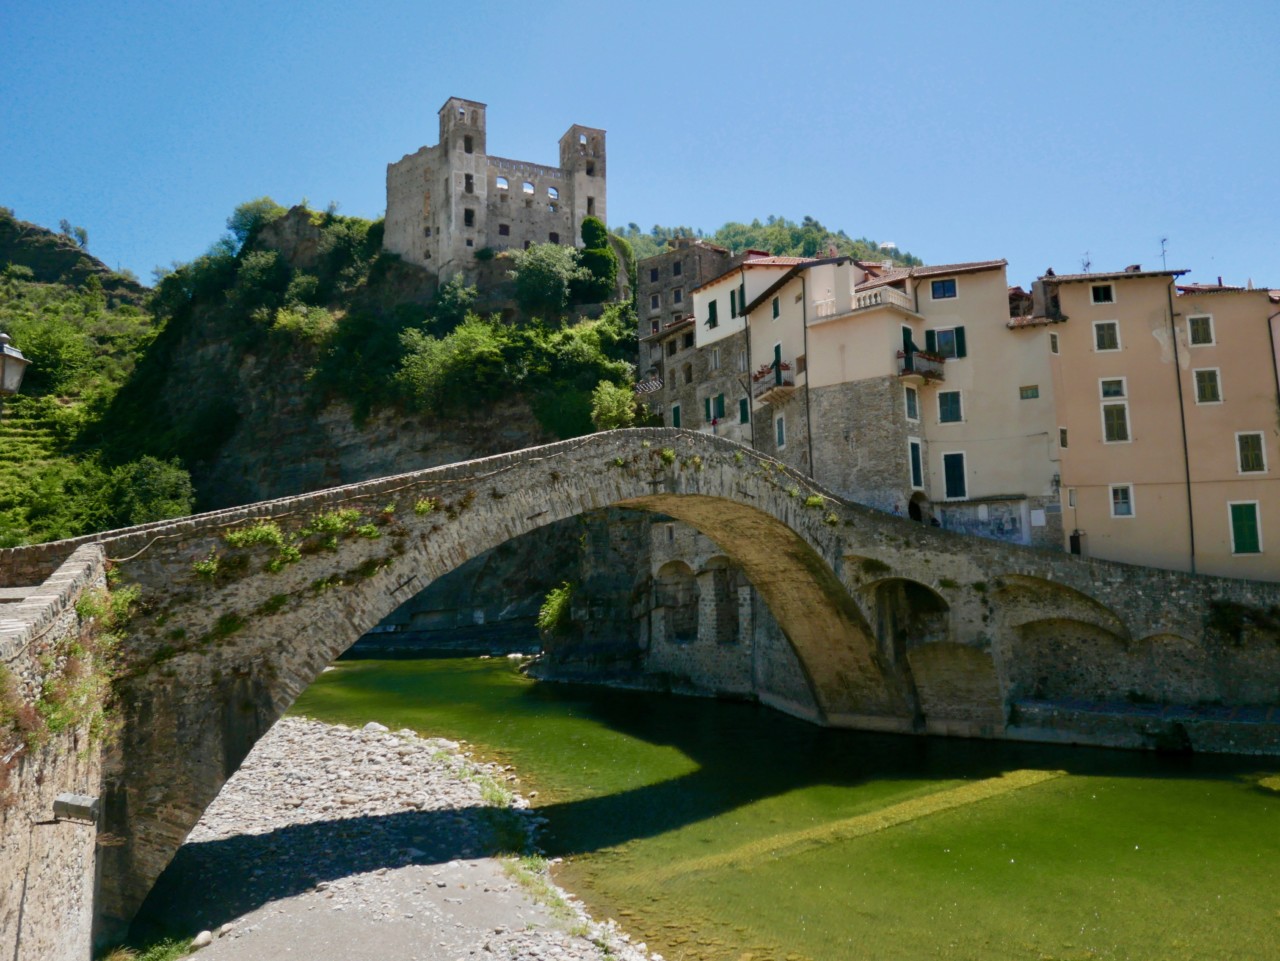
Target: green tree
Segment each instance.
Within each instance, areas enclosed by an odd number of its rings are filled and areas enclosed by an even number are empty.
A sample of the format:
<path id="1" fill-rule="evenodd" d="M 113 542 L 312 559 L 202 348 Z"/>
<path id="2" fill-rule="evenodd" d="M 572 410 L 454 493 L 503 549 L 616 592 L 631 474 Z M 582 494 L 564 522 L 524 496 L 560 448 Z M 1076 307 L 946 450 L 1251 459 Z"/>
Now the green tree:
<path id="1" fill-rule="evenodd" d="M 636 416 L 633 391 L 627 387 L 622 387 L 606 380 L 601 380 L 596 386 L 592 394 L 591 418 L 593 426 L 599 431 L 618 429 L 632 426 Z"/>
<path id="2" fill-rule="evenodd" d="M 477 287 L 466 284 L 461 274 L 457 274 L 440 288 L 428 309 L 429 326 L 432 332 L 441 335 L 449 333 L 462 323 L 471 309 L 478 295 Z"/>
<path id="3" fill-rule="evenodd" d="M 588 275 L 573 283 L 572 296 L 575 301 L 581 303 L 597 303 L 611 299 L 616 287 L 618 259 L 609 242 L 609 235 L 604 223 L 597 218 L 589 216 L 584 219 L 581 230 L 584 247 L 579 253 L 579 262 Z"/>
<path id="4" fill-rule="evenodd" d="M 402 336 L 404 355 L 397 379 L 411 399 L 421 406 L 436 412 L 444 412 L 482 404 L 497 398 L 508 385 L 505 351 L 511 341 L 508 330 L 495 320 L 471 314 L 450 334 L 437 337 L 415 330 L 405 331 Z"/>
<path id="5" fill-rule="evenodd" d="M 591 274 L 579 264 L 577 251 L 572 247 L 550 244 L 532 244 L 527 250 L 514 251 L 512 255 L 517 302 L 527 314 L 549 321 L 563 320 L 570 303 L 572 286 L 577 282 L 591 279 Z"/>
<path id="6" fill-rule="evenodd" d="M 234 241 L 234 253 L 244 248 L 263 226 L 285 215 L 288 211 L 269 197 L 264 196 L 238 205 L 225 223 Z"/>
<path id="7" fill-rule="evenodd" d="M 195 493 L 190 476 L 177 459 L 164 461 L 148 455 L 136 461 L 122 465 L 112 471 L 107 485 L 108 495 L 115 523 L 121 526 L 132 525 L 189 515 L 193 508 Z"/>

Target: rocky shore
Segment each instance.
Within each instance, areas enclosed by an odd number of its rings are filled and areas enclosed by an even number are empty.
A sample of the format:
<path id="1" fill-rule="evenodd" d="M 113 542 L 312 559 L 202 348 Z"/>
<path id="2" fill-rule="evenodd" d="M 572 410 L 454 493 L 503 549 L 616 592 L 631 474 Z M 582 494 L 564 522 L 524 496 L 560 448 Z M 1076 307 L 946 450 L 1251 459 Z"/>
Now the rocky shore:
<path id="1" fill-rule="evenodd" d="M 286 717 L 264 736 L 198 824 L 142 911 L 137 929 L 200 930 L 201 961 L 276 961 L 288 957 L 319 961 L 458 961 L 477 957 L 527 961 L 641 961 L 661 958 L 634 944 L 610 922 L 595 923 L 573 898 L 552 885 L 540 857 L 496 854 L 534 850 L 540 817 L 509 787 L 515 776 L 507 769 L 473 760 L 459 744 L 373 724 L 357 729 Z"/>

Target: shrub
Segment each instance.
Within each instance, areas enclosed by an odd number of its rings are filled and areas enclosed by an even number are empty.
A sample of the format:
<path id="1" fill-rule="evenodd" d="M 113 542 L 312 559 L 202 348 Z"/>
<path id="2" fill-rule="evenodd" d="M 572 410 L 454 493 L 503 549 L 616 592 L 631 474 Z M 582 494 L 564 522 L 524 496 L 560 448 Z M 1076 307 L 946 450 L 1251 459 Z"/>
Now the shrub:
<path id="1" fill-rule="evenodd" d="M 571 627 L 571 603 L 574 587 L 567 581 L 548 592 L 540 608 L 536 623 L 540 631 L 552 636 L 562 636 L 568 633 Z"/>
<path id="2" fill-rule="evenodd" d="M 635 417 L 634 393 L 630 389 L 618 386 L 606 380 L 600 380 L 592 393 L 591 420 L 597 430 L 610 430 L 629 427 L 633 424 Z"/>

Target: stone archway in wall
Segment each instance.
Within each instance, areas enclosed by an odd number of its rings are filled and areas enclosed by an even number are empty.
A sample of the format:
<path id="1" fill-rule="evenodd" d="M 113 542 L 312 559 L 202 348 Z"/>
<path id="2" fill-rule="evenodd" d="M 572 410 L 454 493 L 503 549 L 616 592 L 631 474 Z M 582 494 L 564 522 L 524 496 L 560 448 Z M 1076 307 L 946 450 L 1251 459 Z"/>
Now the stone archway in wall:
<path id="1" fill-rule="evenodd" d="M 199 817 L 254 744 L 333 659 L 413 593 L 487 549 L 547 523 L 611 505 L 662 514 L 688 523 L 713 540 L 753 584 L 792 647 L 817 705 L 813 720 L 838 725 L 910 731 L 916 708 L 913 693 L 881 655 L 869 626 L 831 568 L 841 552 L 831 519 L 803 509 L 794 489 L 810 482 L 776 465 L 756 468 L 736 444 L 677 431 L 642 432 L 672 447 L 649 448 L 623 432 L 241 509 L 121 533 L 102 540 L 124 583 L 142 590 L 143 614 L 132 627 L 126 675 L 120 682 L 124 728 L 108 762 L 103 828 L 122 842 L 103 850 L 102 918 L 126 923 Z M 227 536 L 266 524 L 276 536 L 234 541 Z"/>
<path id="2" fill-rule="evenodd" d="M 654 578 L 655 606 L 659 619 L 656 641 L 671 644 L 686 644 L 698 640 L 699 618 L 699 582 L 689 564 L 679 560 L 672 560 L 661 566 Z"/>
<path id="3" fill-rule="evenodd" d="M 916 646 L 947 641 L 951 633 L 949 604 L 941 595 L 925 584 L 905 578 L 893 577 L 880 580 L 864 586 L 861 592 L 869 602 L 868 607 L 873 613 L 872 623 L 882 651 L 895 665 L 905 665 L 909 649 Z"/>

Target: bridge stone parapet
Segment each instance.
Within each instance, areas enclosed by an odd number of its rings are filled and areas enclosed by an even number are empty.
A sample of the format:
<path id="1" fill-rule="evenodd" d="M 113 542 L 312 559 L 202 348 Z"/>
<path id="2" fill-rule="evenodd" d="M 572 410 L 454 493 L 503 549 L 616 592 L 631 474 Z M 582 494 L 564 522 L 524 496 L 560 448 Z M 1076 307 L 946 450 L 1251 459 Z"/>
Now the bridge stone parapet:
<path id="1" fill-rule="evenodd" d="M 753 682 L 759 699 L 823 724 L 891 731 L 1008 736 L 1008 710 L 1021 699 L 1049 700 L 1095 691 L 1100 696 L 1161 697 L 1160 673 L 1176 676 L 1164 695 L 1277 700 L 1280 648 L 1265 627 L 1265 611 L 1280 604 L 1280 585 L 1196 577 L 1062 555 L 954 534 L 846 501 L 765 455 L 720 438 L 672 429 L 617 431 L 413 473 L 50 545 L 0 551 L 0 584 L 47 572 L 85 544 L 100 544 L 121 583 L 141 591 L 118 683 L 122 731 L 107 760 L 104 828 L 123 842 L 103 850 L 102 912 L 108 920 L 127 921 L 196 821 L 257 740 L 336 656 L 419 589 L 478 554 L 547 523 L 612 506 L 676 518 L 706 535 L 735 568 L 690 572 L 707 596 L 703 614 L 717 623 L 670 639 L 721 650 L 736 693 Z M 789 650 L 785 689 L 770 689 L 740 663 L 729 665 L 733 593 L 739 593 L 738 623 L 767 622 Z M 738 571 L 755 590 L 770 616 L 757 618 L 742 600 Z M 676 667 L 698 661 L 692 648 L 666 662 Z"/>

